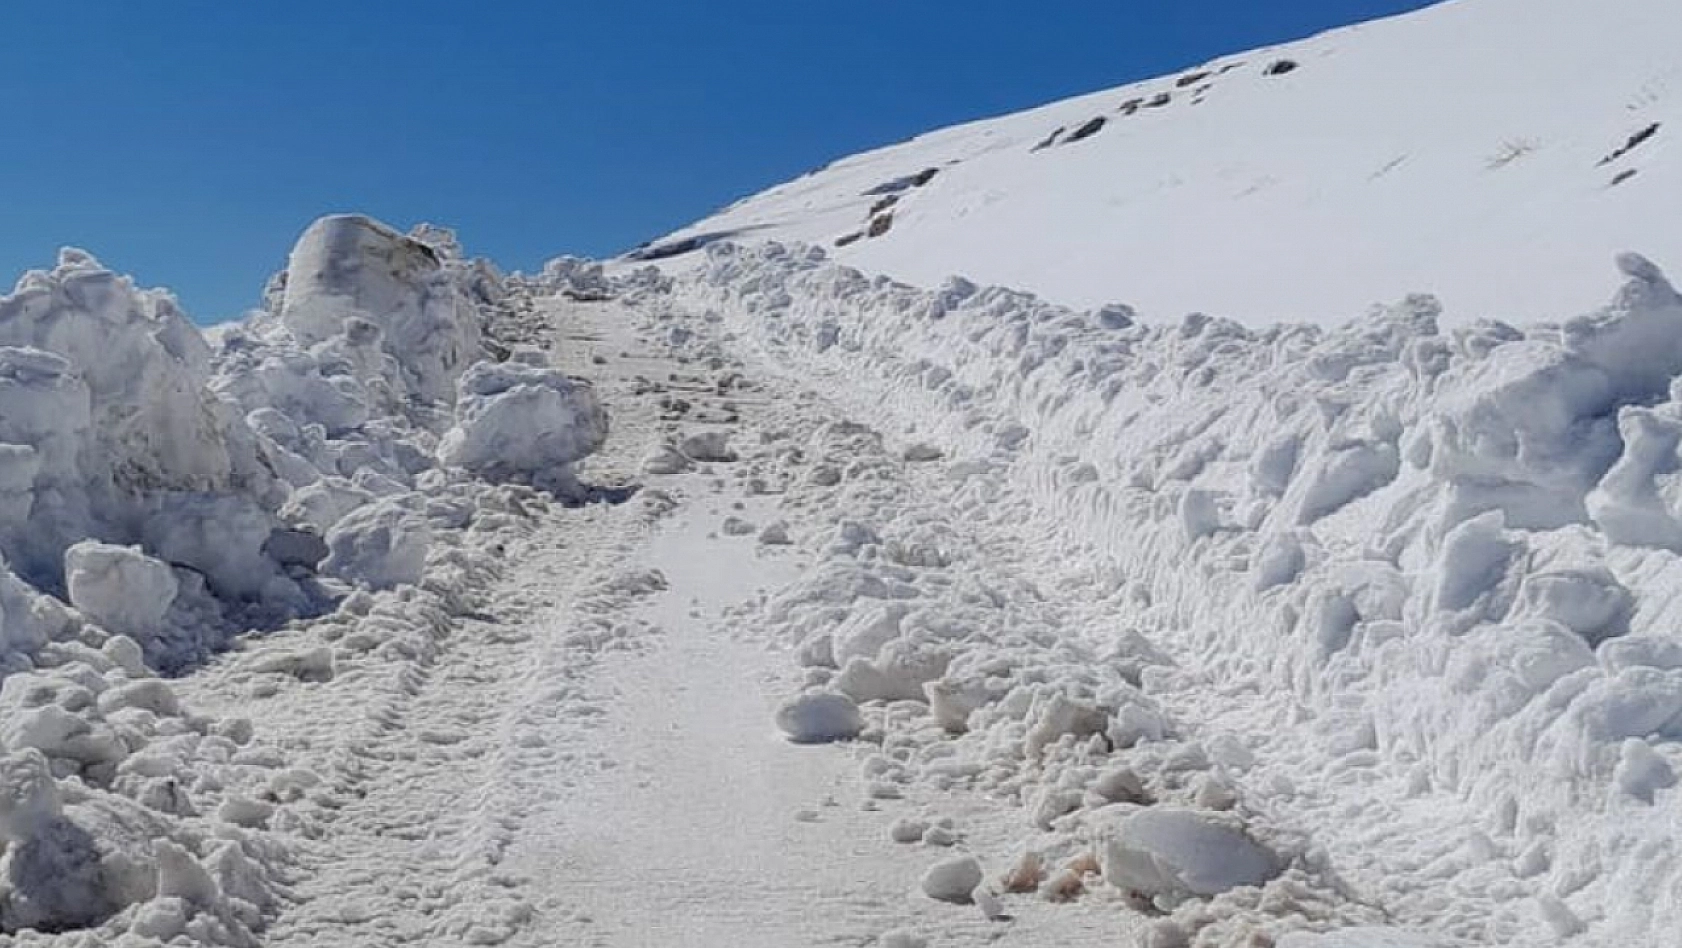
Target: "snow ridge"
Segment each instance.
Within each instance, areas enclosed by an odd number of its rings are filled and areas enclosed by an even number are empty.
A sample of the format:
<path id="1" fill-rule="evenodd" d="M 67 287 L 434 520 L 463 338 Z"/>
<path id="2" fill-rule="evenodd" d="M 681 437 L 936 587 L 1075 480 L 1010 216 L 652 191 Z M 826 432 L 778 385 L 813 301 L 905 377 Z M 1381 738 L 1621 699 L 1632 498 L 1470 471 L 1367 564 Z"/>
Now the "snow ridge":
<path id="1" fill-rule="evenodd" d="M 696 312 L 714 312 L 795 372 L 871 381 L 853 407 L 889 428 L 909 427 L 962 467 L 1000 470 L 1057 520 L 1065 543 L 1099 553 L 1121 573 L 1113 640 L 1123 661 L 1141 631 L 1173 660 L 1138 672 L 1143 695 L 1172 714 L 1210 723 L 1202 739 L 1238 742 L 1236 779 L 1246 805 L 1285 825 L 1311 827 L 1339 874 L 1371 900 L 1451 935 L 1483 943 L 1642 941 L 1677 928 L 1675 835 L 1661 817 L 1682 758 L 1682 666 L 1675 645 L 1673 528 L 1682 506 L 1676 482 L 1682 301 L 1654 266 L 1632 255 L 1618 260 L 1627 282 L 1607 307 L 1559 325 L 1520 329 L 1487 320 L 1443 332 L 1436 302 L 1420 296 L 1335 329 L 1283 325 L 1260 330 L 1197 315 L 1170 326 L 1145 326 L 1123 307 L 1070 311 L 1022 293 L 955 280 L 930 293 L 834 264 L 817 248 L 710 247 L 706 265 L 677 290 Z M 963 693 L 962 679 L 929 687 Z"/>

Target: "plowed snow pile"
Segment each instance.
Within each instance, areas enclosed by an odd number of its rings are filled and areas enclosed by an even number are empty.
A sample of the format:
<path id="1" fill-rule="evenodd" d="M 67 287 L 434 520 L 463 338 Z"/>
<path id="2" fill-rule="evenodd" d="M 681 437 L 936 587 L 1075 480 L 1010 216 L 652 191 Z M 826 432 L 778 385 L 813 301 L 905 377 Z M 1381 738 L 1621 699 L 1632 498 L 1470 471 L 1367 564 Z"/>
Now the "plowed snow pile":
<path id="1" fill-rule="evenodd" d="M 285 897 L 290 847 L 310 830 L 289 808 L 321 780 L 268 748 L 251 747 L 252 722 L 196 715 L 156 673 L 185 671 L 243 631 L 341 611 L 431 622 L 468 593 L 461 579 L 474 557 L 432 540 L 509 506 L 502 482 L 541 475 L 550 488 L 570 484 L 569 465 L 601 444 L 607 421 L 588 388 L 554 373 L 494 360 L 510 354 L 487 338 L 506 289 L 489 265 L 463 260 L 449 233 L 429 228 L 410 239 L 364 217 L 321 219 L 305 233 L 270 293 L 271 310 L 204 336 L 163 292 L 139 290 L 80 251 L 65 250 L 54 270 L 28 273 L 0 304 L 0 555 L 0 933 L 86 932 L 92 945 L 118 937 L 255 945 L 267 917 Z M 255 655 L 252 667 L 304 681 L 333 675 L 334 656 L 324 653 Z M 460 445 L 499 444 L 512 432 L 543 432 L 512 465 L 487 465 Z"/>
<path id="2" fill-rule="evenodd" d="M 1520 328 L 1487 320 L 1444 331 L 1435 300 L 1420 296 L 1336 329 L 1283 325 L 1260 330 L 1197 315 L 1167 326 L 1141 323 L 1123 306 L 1081 312 L 955 279 L 930 293 L 834 264 L 817 248 L 713 246 L 702 269 L 678 283 L 674 313 L 720 319 L 756 351 L 906 441 L 905 459 L 942 464 L 969 516 L 1037 518 L 1057 557 L 1085 565 L 1106 612 L 1059 616 L 1054 592 L 1030 610 L 952 547 L 942 523 L 894 506 L 898 491 L 868 487 L 876 520 L 840 523 L 811 578 L 772 600 L 763 616 L 813 669 L 813 692 L 846 695 L 900 747 L 872 766 L 888 782 L 970 786 L 1019 797 L 1045 831 L 1020 881 L 1055 897 L 1078 884 L 1080 858 L 1197 931 L 1186 900 L 1265 880 L 1286 866 L 1404 923 L 1480 943 L 1648 944 L 1682 928 L 1676 769 L 1682 765 L 1682 653 L 1673 590 L 1682 580 L 1682 296 L 1642 257 L 1619 257 L 1624 284 L 1605 308 L 1558 323 Z M 1073 878 L 1055 876 L 1061 858 L 1077 860 Z"/>

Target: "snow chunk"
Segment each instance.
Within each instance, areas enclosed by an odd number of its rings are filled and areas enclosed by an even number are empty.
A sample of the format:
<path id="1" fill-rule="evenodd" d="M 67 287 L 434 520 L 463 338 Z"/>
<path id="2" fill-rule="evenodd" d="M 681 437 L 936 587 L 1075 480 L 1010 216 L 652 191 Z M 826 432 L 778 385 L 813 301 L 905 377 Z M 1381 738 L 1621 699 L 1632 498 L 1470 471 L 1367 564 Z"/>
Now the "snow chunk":
<path id="1" fill-rule="evenodd" d="M 852 739 L 860 733 L 863 727 L 862 717 L 855 702 L 844 695 L 827 692 L 815 692 L 798 696 L 785 702 L 776 713 L 776 724 L 795 743 L 824 743 Z"/>
<path id="2" fill-rule="evenodd" d="M 376 589 L 419 583 L 423 575 L 431 534 L 430 526 L 410 501 L 413 494 L 382 499 L 357 510 L 342 519 L 328 534 L 326 540 L 331 553 L 323 564 L 323 572 Z"/>
<path id="3" fill-rule="evenodd" d="M 1115 836 L 1104 845 L 1101 858 L 1104 879 L 1114 886 L 1150 897 L 1209 896 L 1240 886 L 1257 886 L 1276 876 L 1281 869 L 1276 856 L 1256 842 L 1232 821 L 1214 814 L 1172 807 L 1155 807 L 1134 812 L 1121 823 Z"/>
<path id="4" fill-rule="evenodd" d="M 738 455 L 734 449 L 730 447 L 728 433 L 721 431 L 703 431 L 687 434 L 678 444 L 678 451 L 685 457 L 696 462 L 733 462 L 738 460 Z"/>
<path id="5" fill-rule="evenodd" d="M 589 385 L 552 368 L 518 362 L 499 363 L 480 362 L 460 378 L 456 422 L 439 444 L 439 458 L 444 464 L 467 469 L 490 480 L 526 482 L 542 488 L 557 490 L 571 486 L 571 465 L 599 449 L 608 435 L 608 417 Z"/>
<path id="6" fill-rule="evenodd" d="M 20 844 L 35 837 L 60 816 L 61 804 L 59 789 L 53 778 L 47 758 L 40 750 L 29 748 L 0 757 L 0 840 L 13 844 Z"/>
<path id="7" fill-rule="evenodd" d="M 963 904 L 971 903 L 976 889 L 983 884 L 984 874 L 980 861 L 971 854 L 962 854 L 938 862 L 925 871 L 920 881 L 920 886 L 925 895 L 935 900 Z"/>
<path id="8" fill-rule="evenodd" d="M 1614 776 L 1615 782 L 1628 795 L 1649 804 L 1653 803 L 1656 791 L 1674 786 L 1677 781 L 1676 773 L 1669 763 L 1655 752 L 1649 743 L 1634 737 L 1625 740 Z"/>
<path id="9" fill-rule="evenodd" d="M 302 235 L 289 256 L 280 320 L 304 346 L 349 336 L 357 329 L 352 321 L 369 316 L 379 319 L 376 327 L 382 350 L 399 364 L 408 390 L 426 400 L 448 404 L 453 398 L 456 373 L 481 355 L 479 314 L 443 268 L 439 252 L 376 221 L 357 215 L 336 215 L 317 220 Z"/>
<path id="10" fill-rule="evenodd" d="M 70 601 L 78 610 L 109 630 L 143 640 L 158 628 L 179 590 L 179 583 L 168 565 L 143 553 L 139 548 L 119 546 L 89 540 L 72 545 L 65 553 L 65 571 Z"/>

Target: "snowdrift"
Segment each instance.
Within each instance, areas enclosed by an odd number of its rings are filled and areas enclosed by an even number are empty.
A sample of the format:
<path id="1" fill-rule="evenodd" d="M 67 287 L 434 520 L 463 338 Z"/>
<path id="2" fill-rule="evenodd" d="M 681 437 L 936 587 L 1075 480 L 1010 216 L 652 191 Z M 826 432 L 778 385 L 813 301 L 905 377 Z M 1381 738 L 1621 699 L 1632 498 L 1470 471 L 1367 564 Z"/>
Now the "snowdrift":
<path id="1" fill-rule="evenodd" d="M 951 560 L 939 533 L 913 523 L 840 524 L 819 574 L 769 607 L 829 688 L 863 701 L 924 701 L 935 722 L 963 738 L 958 755 L 889 763 L 933 779 L 995 774 L 994 760 L 1073 755 L 1063 766 L 1039 763 L 1041 822 L 1129 796 L 1080 759 L 1087 747 L 1136 748 L 1142 773 L 1171 773 L 1189 754 L 1202 785 L 1175 784 L 1179 800 L 1242 810 L 1257 824 L 1313 830 L 1313 847 L 1291 857 L 1320 867 L 1410 921 L 1477 943 L 1648 943 L 1682 927 L 1674 789 L 1682 755 L 1682 652 L 1676 607 L 1682 510 L 1682 297 L 1644 258 L 1619 256 L 1624 284 L 1608 305 L 1581 317 L 1523 328 L 1487 320 L 1445 331 L 1436 300 L 1418 295 L 1337 328 L 1283 325 L 1260 330 L 1203 315 L 1153 326 L 1119 305 L 1083 312 L 955 278 L 931 293 L 835 264 L 820 249 L 774 245 L 709 247 L 705 266 L 674 291 L 687 311 L 723 319 L 795 373 L 832 380 L 859 416 L 914 440 L 906 458 L 941 458 L 982 504 L 989 479 L 1004 478 L 1030 493 L 1070 558 L 1091 557 L 1094 581 L 1112 589 L 1113 614 L 1096 626 L 1062 630 L 1092 656 L 1032 640 L 1059 617 L 1007 620 L 994 585 L 966 592 L 961 572 L 932 604 L 916 576 Z M 1141 858 L 1114 847 L 1116 878 L 1191 886 L 1171 851 Z M 1179 719 L 1211 722 L 1193 738 L 1176 733 Z"/>
<path id="2" fill-rule="evenodd" d="M 202 334 L 164 292 L 138 289 L 81 251 L 65 250 L 53 270 L 27 273 L 0 303 L 0 816 L 0 933 L 94 930 L 100 936 L 254 945 L 267 915 L 284 899 L 291 838 L 310 829 L 286 808 L 322 779 L 253 744 L 251 722 L 195 715 L 156 672 L 186 668 L 225 646 L 232 634 L 347 608 L 368 614 L 379 590 L 399 613 L 446 613 L 475 567 L 466 554 L 434 543 L 441 533 L 508 519 L 501 481 L 571 486 L 571 465 L 601 445 L 607 420 L 588 387 L 540 367 L 543 357 L 495 342 L 496 323 L 509 315 L 508 286 L 493 266 L 465 259 L 449 231 L 423 227 L 411 238 L 362 216 L 318 220 L 299 240 L 284 274 L 271 281 L 266 311 Z M 261 656 L 258 669 L 309 680 L 334 673 L 332 652 Z M 530 439 L 516 465 L 492 465 L 482 457 L 514 429 Z"/>

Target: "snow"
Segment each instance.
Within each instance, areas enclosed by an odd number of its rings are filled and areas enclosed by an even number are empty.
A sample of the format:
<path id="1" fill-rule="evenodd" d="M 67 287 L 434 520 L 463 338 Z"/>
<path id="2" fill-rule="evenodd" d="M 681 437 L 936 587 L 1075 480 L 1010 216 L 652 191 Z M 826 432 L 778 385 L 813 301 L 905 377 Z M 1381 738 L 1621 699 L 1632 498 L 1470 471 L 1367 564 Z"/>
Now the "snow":
<path id="1" fill-rule="evenodd" d="M 157 630 L 179 590 L 179 583 L 166 563 L 148 556 L 135 547 L 124 547 L 83 540 L 65 551 L 65 571 L 69 602 L 86 616 L 113 632 L 141 640 Z"/>
<path id="2" fill-rule="evenodd" d="M 984 873 L 980 863 L 974 855 L 962 854 L 947 858 L 929 867 L 922 877 L 919 884 L 924 894 L 933 899 L 946 902 L 967 903 L 972 902 L 972 894 L 983 883 Z"/>
<path id="3" fill-rule="evenodd" d="M 1258 886 L 1278 874 L 1280 867 L 1276 858 L 1244 833 L 1241 827 L 1215 814 L 1165 806 L 1136 811 L 1122 821 L 1102 851 L 1101 863 L 1105 879 L 1114 886 L 1152 898 L 1214 895 L 1239 886 Z"/>
<path id="4" fill-rule="evenodd" d="M 1681 766 L 1682 302 L 1658 258 L 1674 244 L 1672 8 L 1653 0 L 1454 0 L 1417 14 L 1216 61 L 1200 70 L 940 133 L 849 160 L 735 206 L 644 254 L 664 269 L 560 258 L 529 277 L 468 258 L 452 232 L 337 214 L 311 225 L 248 319 L 201 334 L 174 305 L 71 249 L 0 302 L 0 933 L 18 945 L 715 944 L 1275 944 L 1287 948 L 1659 944 L 1682 926 L 1678 775 Z"/>
<path id="5" fill-rule="evenodd" d="M 608 435 L 607 413 L 596 401 L 590 387 L 545 366 L 513 361 L 501 364 L 480 362 L 463 374 L 459 382 L 456 423 L 443 437 L 438 448 L 441 462 L 493 480 L 518 480 L 560 493 L 571 483 L 571 465 L 599 449 Z"/>
<path id="6" fill-rule="evenodd" d="M 940 522 L 876 496 L 877 517 L 843 524 L 805 590 L 775 599 L 768 615 L 792 643 L 828 641 L 834 663 L 873 662 L 894 647 L 941 652 L 945 670 L 923 684 L 930 722 L 960 743 L 956 755 L 893 765 L 913 785 L 1051 756 L 1021 794 L 1031 823 L 1066 835 L 1105 810 L 1092 782 L 1110 753 L 1147 778 L 1139 798 L 1238 814 L 1240 828 L 1294 867 L 1301 855 L 1287 828 L 1309 828 L 1336 870 L 1398 913 L 1456 939 L 1521 943 L 1528 937 L 1633 938 L 1671 923 L 1667 900 L 1632 900 L 1625 885 L 1668 886 L 1659 855 L 1676 845 L 1667 824 L 1630 807 L 1663 807 L 1677 760 L 1675 663 L 1668 659 L 1670 549 L 1633 539 L 1602 513 L 1619 504 L 1671 517 L 1664 443 L 1622 442 L 1616 420 L 1637 411 L 1669 419 L 1677 296 L 1657 269 L 1630 256 L 1617 260 L 1626 283 L 1604 307 L 1550 326 L 1441 328 L 1436 305 L 1420 297 L 1336 330 L 1283 326 L 1260 331 L 1220 320 L 1118 324 L 1004 289 L 953 284 L 934 294 L 856 272 L 812 248 L 713 246 L 702 269 L 678 281 L 672 315 L 711 313 L 790 373 L 839 395 L 859 418 L 945 452 L 955 511 L 987 516 L 1007 499 L 1046 518 L 1034 542 L 1084 565 L 1135 634 L 1053 615 L 1015 617 L 1016 645 L 962 597 L 957 576 L 930 588 L 920 570 L 940 564 L 890 555 L 894 533 Z M 844 672 L 835 684 L 869 703 L 913 698 Z M 1051 656 L 1084 640 L 1096 656 L 1081 663 Z M 1447 878 L 1471 889 L 1446 906 L 1436 894 Z M 977 601 L 1013 600 L 992 577 Z"/>
<path id="7" fill-rule="evenodd" d="M 1452 321 L 1554 319 L 1586 310 L 1603 299 L 1602 262 L 1631 247 L 1673 255 L 1679 231 L 1669 209 L 1682 200 L 1682 167 L 1667 140 L 1679 126 L 1679 71 L 1671 48 L 1682 14 L 1669 0 L 1454 0 L 1406 15 L 1331 31 L 1302 41 L 1223 56 L 1166 76 L 917 136 L 909 141 L 848 157 L 746 199 L 653 243 L 645 255 L 674 270 L 695 266 L 707 245 L 724 240 L 822 245 L 847 264 L 934 290 L 951 275 L 1021 289 L 1078 309 L 1125 303 L 1156 323 L 1197 312 L 1228 316 L 1260 326 L 1283 319 L 1335 324 L 1423 288 L 1441 296 Z M 1096 133 L 1077 141 L 1074 132 L 1106 118 Z M 1281 61 L 1296 65 L 1288 74 L 1268 74 Z M 1675 272 L 1682 259 L 1660 259 Z"/>
<path id="8" fill-rule="evenodd" d="M 854 738 L 862 731 L 863 724 L 858 707 L 847 695 L 828 692 L 816 692 L 793 697 L 783 704 L 776 712 L 776 725 L 795 743 L 823 743 Z"/>
<path id="9" fill-rule="evenodd" d="M 452 235 L 426 229 L 434 248 L 361 216 L 318 221 L 301 239 L 272 298 L 275 310 L 201 336 L 165 292 L 138 289 L 81 251 L 64 250 L 55 269 L 28 273 L 0 303 L 0 637 L 0 782 L 3 837 L 0 927 L 9 936 L 59 930 L 222 945 L 252 945 L 281 903 L 301 824 L 296 814 L 278 809 L 321 781 L 305 770 L 283 770 L 286 754 L 249 753 L 255 730 L 246 718 L 202 714 L 153 671 L 182 672 L 209 660 L 238 634 L 368 606 L 351 589 L 437 582 L 459 588 L 473 561 L 431 562 L 435 528 L 459 529 L 478 515 L 494 526 L 508 502 L 462 458 L 439 461 L 436 447 L 447 430 L 482 428 L 485 405 L 474 401 L 457 414 L 456 382 L 495 355 L 485 344 L 492 320 L 506 318 L 495 268 L 461 259 Z M 599 446 L 606 420 L 585 387 L 536 368 L 520 377 L 585 407 L 583 421 L 553 410 L 515 413 L 552 475 Z M 245 672 L 318 685 L 336 675 L 332 648 L 256 653 Z"/>

